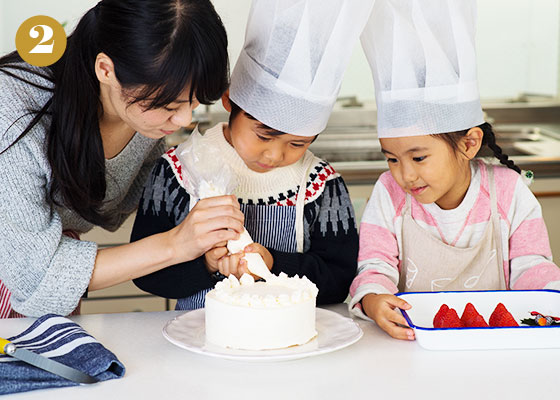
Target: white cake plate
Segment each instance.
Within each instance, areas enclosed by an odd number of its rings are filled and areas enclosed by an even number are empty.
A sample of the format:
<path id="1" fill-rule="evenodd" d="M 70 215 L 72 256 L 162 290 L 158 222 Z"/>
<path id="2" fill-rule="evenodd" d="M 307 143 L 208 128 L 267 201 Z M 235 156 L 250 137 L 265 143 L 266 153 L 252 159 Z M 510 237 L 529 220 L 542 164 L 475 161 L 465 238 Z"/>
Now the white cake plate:
<path id="1" fill-rule="evenodd" d="M 194 310 L 181 315 L 167 322 L 163 329 L 163 336 L 173 344 L 192 352 L 214 357 L 244 361 L 272 361 L 291 360 L 313 356 L 335 351 L 348 346 L 358 341 L 364 333 L 355 321 L 332 311 L 316 308 L 316 327 L 318 336 L 306 344 L 282 349 L 257 351 L 253 350 L 240 350 L 225 348 L 206 342 L 205 333 L 205 316 L 204 309 Z"/>

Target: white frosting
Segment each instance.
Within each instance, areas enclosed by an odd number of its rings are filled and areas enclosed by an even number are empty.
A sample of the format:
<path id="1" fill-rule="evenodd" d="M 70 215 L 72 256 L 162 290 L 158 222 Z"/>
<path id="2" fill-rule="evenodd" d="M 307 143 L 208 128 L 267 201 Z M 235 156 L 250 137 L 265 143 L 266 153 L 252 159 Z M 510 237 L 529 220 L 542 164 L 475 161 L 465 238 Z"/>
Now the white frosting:
<path id="1" fill-rule="evenodd" d="M 251 273 L 268 281 L 273 276 L 268 268 L 261 255 L 257 253 L 246 253 L 243 258 L 247 263 L 247 268 Z M 254 243 L 250 235 L 245 228 L 239 239 L 233 240 L 229 240 L 227 243 L 227 248 L 231 254 L 242 252 L 249 244 Z"/>
<path id="2" fill-rule="evenodd" d="M 225 347 L 252 350 L 274 349 L 304 344 L 316 336 L 315 323 L 315 302 L 318 291 L 317 287 L 305 277 L 301 278 L 297 277 L 290 278 L 282 272 L 279 276 L 272 275 L 268 282 L 255 282 L 251 275 L 244 274 L 239 281 L 233 275 L 216 284 L 215 288 L 206 295 L 205 317 L 206 321 L 206 341 Z"/>
<path id="3" fill-rule="evenodd" d="M 235 254 L 240 252 L 243 251 L 246 246 L 254 242 L 250 235 L 246 229 L 244 229 L 239 238 L 240 239 L 233 240 L 229 240 L 227 243 L 227 248 L 231 254 Z"/>
<path id="4" fill-rule="evenodd" d="M 274 279 L 274 275 L 270 271 L 267 266 L 262 257 L 259 253 L 246 253 L 243 258 L 247 263 L 247 268 L 251 273 L 268 281 Z"/>

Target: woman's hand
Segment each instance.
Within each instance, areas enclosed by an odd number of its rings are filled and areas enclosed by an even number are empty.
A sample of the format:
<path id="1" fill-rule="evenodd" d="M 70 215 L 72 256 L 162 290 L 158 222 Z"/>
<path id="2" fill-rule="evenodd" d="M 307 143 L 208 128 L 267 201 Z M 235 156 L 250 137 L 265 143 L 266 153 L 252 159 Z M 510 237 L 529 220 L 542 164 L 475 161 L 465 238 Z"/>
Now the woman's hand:
<path id="1" fill-rule="evenodd" d="M 406 340 L 415 340 L 414 331 L 410 328 L 403 327 L 408 325 L 404 317 L 396 308 L 407 310 L 411 308 L 410 304 L 397 296 L 385 294 L 367 294 L 361 301 L 364 313 L 376 322 L 378 326 L 394 338 Z"/>
<path id="2" fill-rule="evenodd" d="M 228 254 L 228 250 L 226 246 L 227 242 L 221 242 L 211 249 L 205 253 L 204 261 L 207 269 L 211 275 L 219 270 L 218 263 L 220 259 Z"/>
<path id="3" fill-rule="evenodd" d="M 228 240 L 237 239 L 244 228 L 243 224 L 244 216 L 240 209 L 237 198 L 231 195 L 208 198 L 201 200 L 196 204 L 183 221 L 169 232 L 173 263 L 178 263 L 196 259 L 221 243 Z"/>

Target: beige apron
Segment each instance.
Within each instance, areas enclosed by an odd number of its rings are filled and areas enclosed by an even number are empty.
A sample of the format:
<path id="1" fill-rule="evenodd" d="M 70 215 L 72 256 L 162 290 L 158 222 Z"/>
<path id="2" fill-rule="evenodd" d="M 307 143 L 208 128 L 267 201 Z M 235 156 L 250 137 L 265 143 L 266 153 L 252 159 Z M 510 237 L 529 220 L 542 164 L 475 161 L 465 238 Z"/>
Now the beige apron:
<path id="1" fill-rule="evenodd" d="M 491 218 L 480 241 L 474 247 L 460 248 L 449 245 L 434 237 L 415 222 L 411 215 L 411 196 L 407 194 L 403 214 L 402 237 L 403 248 L 399 287 L 400 292 L 453 291 L 478 290 L 506 290 L 503 262 L 500 223 L 494 181 L 493 170 L 492 166 L 487 166 L 491 208 Z"/>

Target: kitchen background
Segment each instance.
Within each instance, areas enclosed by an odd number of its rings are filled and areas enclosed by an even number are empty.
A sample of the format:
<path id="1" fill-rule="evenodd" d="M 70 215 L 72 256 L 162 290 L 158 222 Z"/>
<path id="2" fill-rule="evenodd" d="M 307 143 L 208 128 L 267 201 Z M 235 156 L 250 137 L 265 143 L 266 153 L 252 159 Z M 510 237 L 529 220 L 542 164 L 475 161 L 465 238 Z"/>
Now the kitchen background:
<path id="1" fill-rule="evenodd" d="M 531 188 L 539 199 L 547 225 L 556 262 L 560 262 L 560 0 L 478 0 L 477 45 L 479 88 L 487 120 L 493 123 L 505 152 L 524 168 L 535 171 L 536 179 Z M 375 111 L 373 82 L 368 64 L 359 44 L 355 48 L 340 91 L 340 100 L 336 105 L 326 130 L 313 145 L 313 151 L 331 161 L 347 182 L 359 218 L 376 179 L 387 167 L 379 150 L 375 135 Z M 71 31 L 82 14 L 96 4 L 98 0 L 0 0 L 0 55 L 13 50 L 15 33 L 22 22 L 31 16 L 44 14 L 66 23 L 67 34 Z M 82 307 L 84 313 L 104 312 L 155 311 L 173 307 L 173 302 L 147 295 L 128 283 L 90 294 Z M 243 45 L 245 25 L 251 0 L 212 0 L 227 29 L 229 41 L 230 62 L 232 67 Z M 102 246 L 110 246 L 128 241 L 133 218 L 130 218 L 119 231 L 112 233 L 97 229 L 82 238 L 95 241 Z M 219 103 L 210 107 L 197 109 L 194 117 L 204 128 L 228 117 Z M 170 145 L 180 142 L 188 133 L 188 129 L 170 138 Z"/>

